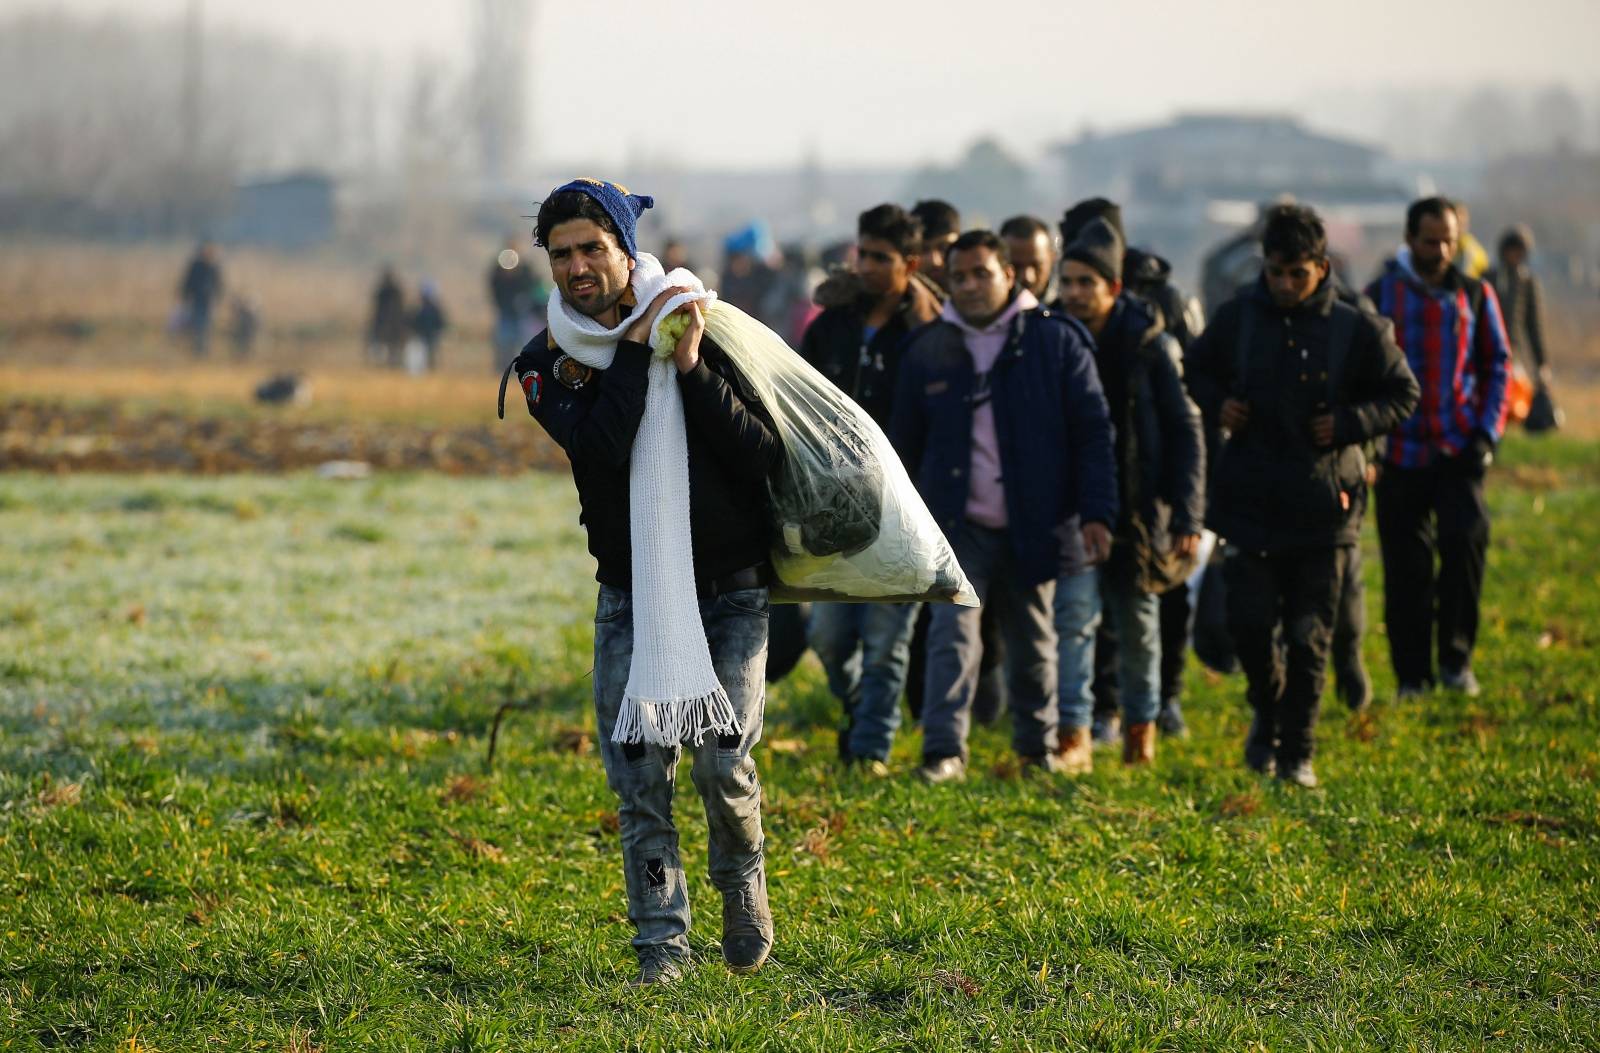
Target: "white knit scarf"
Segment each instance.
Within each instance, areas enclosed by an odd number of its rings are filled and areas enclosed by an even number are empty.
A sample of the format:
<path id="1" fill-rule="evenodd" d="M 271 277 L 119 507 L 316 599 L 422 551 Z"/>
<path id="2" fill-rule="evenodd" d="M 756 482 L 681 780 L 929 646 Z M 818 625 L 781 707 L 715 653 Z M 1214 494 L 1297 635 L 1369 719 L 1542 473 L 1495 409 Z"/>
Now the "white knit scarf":
<path id="1" fill-rule="evenodd" d="M 701 744 L 706 733 L 740 733 L 739 719 L 715 672 L 700 618 L 692 551 L 687 436 L 683 407 L 672 358 L 653 355 L 649 366 L 645 409 L 630 455 L 630 511 L 633 647 L 629 676 L 612 737 L 618 743 L 646 742 L 662 746 Z M 655 347 L 662 320 L 683 304 L 696 299 L 706 306 L 716 299 L 689 270 L 677 269 L 667 275 L 655 257 L 640 252 L 629 281 L 637 302 L 631 313 L 610 330 L 565 303 L 558 288 L 551 293 L 548 315 L 551 333 L 560 349 L 587 367 L 603 370 L 611 367 L 620 336 L 664 288 L 685 285 L 694 291 L 672 297 L 652 322 L 650 344 Z"/>

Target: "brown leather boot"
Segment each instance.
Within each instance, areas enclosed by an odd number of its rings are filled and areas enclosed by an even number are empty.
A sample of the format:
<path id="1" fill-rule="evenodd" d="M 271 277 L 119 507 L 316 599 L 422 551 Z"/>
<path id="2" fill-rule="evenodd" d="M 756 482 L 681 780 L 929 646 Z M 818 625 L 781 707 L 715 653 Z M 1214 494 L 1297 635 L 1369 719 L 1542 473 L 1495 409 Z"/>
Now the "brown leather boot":
<path id="1" fill-rule="evenodd" d="M 1125 724 L 1123 735 L 1123 764 L 1128 765 L 1139 765 L 1152 763 L 1155 755 L 1155 726 L 1153 721 Z"/>
<path id="2" fill-rule="evenodd" d="M 1093 761 L 1093 743 L 1090 727 L 1063 729 L 1060 735 L 1060 742 L 1055 753 L 1058 771 L 1067 774 L 1086 774 L 1092 771 Z"/>

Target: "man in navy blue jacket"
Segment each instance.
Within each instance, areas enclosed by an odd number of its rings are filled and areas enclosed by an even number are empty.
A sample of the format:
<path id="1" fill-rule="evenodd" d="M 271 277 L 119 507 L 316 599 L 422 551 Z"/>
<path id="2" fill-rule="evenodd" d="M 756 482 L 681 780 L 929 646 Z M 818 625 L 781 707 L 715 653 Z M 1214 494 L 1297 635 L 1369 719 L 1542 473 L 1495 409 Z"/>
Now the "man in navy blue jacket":
<path id="1" fill-rule="evenodd" d="M 954 242 L 946 262 L 951 297 L 939 319 L 919 332 L 900 367 L 890 437 L 984 605 L 994 605 L 1006 644 L 1007 678 L 1013 713 L 1013 746 L 1026 764 L 1052 768 L 1057 744 L 1056 637 L 1051 606 L 1064 548 L 1076 548 L 1080 527 L 1083 554 L 1095 563 L 1108 556 L 1117 500 L 1111 423 L 1093 360 L 1093 341 L 1079 322 L 1039 307 L 1031 291 L 1014 289 L 1015 276 L 1004 242 L 990 231 L 969 231 Z M 934 611 L 928 643 L 922 777 L 935 784 L 965 778 L 971 708 L 981 659 L 980 610 L 940 604 Z"/>

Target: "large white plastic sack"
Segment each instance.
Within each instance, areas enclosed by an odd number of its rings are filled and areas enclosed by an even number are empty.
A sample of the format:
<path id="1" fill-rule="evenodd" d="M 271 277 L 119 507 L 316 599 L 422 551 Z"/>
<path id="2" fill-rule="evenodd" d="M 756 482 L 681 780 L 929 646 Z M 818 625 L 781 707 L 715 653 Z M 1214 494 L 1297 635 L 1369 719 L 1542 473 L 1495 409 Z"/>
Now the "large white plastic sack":
<path id="1" fill-rule="evenodd" d="M 727 353 L 773 417 L 785 452 L 784 465 L 770 487 L 774 524 L 772 562 L 780 583 L 771 590 L 774 602 L 813 600 L 884 601 L 919 600 L 977 606 L 977 596 L 885 435 L 867 413 L 791 349 L 774 331 L 735 307 L 719 299 L 706 312 L 706 334 Z"/>

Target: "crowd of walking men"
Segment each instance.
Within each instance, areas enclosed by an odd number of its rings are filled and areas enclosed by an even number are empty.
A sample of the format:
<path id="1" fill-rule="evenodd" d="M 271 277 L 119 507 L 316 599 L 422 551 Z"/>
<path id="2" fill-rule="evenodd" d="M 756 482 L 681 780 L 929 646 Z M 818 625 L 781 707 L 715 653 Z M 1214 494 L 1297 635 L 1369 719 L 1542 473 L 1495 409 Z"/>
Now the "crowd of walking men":
<path id="1" fill-rule="evenodd" d="M 1483 479 L 1505 425 L 1510 349 L 1495 286 L 1455 266 L 1461 230 L 1455 204 L 1434 196 L 1408 208 L 1404 245 L 1364 293 L 1346 287 L 1332 269 L 1323 221 L 1305 205 L 1273 205 L 1259 227 L 1260 272 L 1203 320 L 1197 304 L 1175 287 L 1163 258 L 1129 245 L 1118 205 L 1098 198 L 1068 208 L 1055 238 L 1045 222 L 1025 215 L 963 234 L 955 210 L 943 202 L 878 206 L 860 215 L 855 287 L 810 324 L 799 351 L 884 427 L 980 596 L 981 608 L 931 607 L 922 656 L 913 656 L 914 605 L 820 604 L 812 612 L 809 637 L 847 714 L 839 748 L 844 761 L 884 775 L 908 678 L 922 725 L 922 778 L 935 783 L 964 778 L 987 650 L 1001 654 L 1015 750 L 1023 767 L 1073 773 L 1091 770 L 1095 741 L 1120 737 L 1124 764 L 1151 762 L 1157 733 L 1182 734 L 1181 679 L 1193 603 L 1187 585 L 1207 526 L 1218 535 L 1228 625 L 1254 717 L 1243 753 L 1250 768 L 1312 787 L 1314 730 L 1331 654 L 1344 699 L 1359 710 L 1373 694 L 1361 657 L 1364 599 L 1358 538 L 1370 491 L 1375 495 L 1385 582 L 1385 623 L 1400 698 L 1440 685 L 1474 695 L 1480 689 L 1471 665 L 1489 530 Z M 1114 697 L 1121 711 L 1094 719 L 1097 698 Z"/>
<path id="2" fill-rule="evenodd" d="M 1067 209 L 1056 240 L 1044 222 L 1026 217 L 966 233 L 948 204 L 881 205 L 860 215 L 854 277 L 832 283 L 799 351 L 882 425 L 979 596 L 980 606 L 931 605 L 920 660 L 911 658 L 918 611 L 898 604 L 819 605 L 811 639 L 848 714 L 839 749 L 848 764 L 884 774 L 910 672 L 921 665 L 922 777 L 936 783 L 962 779 L 987 656 L 1001 655 L 1015 751 L 1031 771 L 1084 772 L 1092 767 L 1095 681 L 1117 684 L 1123 763 L 1150 763 L 1158 726 L 1175 733 L 1188 610 L 1179 588 L 1200 557 L 1207 526 L 1223 537 L 1228 620 L 1254 716 L 1244 751 L 1246 764 L 1294 784 L 1313 786 L 1314 730 L 1330 649 L 1341 636 L 1340 664 L 1358 660 L 1361 604 L 1357 537 L 1374 471 L 1389 643 L 1401 695 L 1418 695 L 1437 682 L 1469 694 L 1478 690 L 1471 663 L 1489 528 L 1482 481 L 1505 424 L 1509 350 L 1496 289 L 1453 266 L 1461 226 L 1452 202 L 1429 197 L 1407 211 L 1405 245 L 1362 297 L 1336 281 L 1322 221 L 1306 206 L 1276 205 L 1263 217 L 1261 273 L 1203 322 L 1158 256 L 1130 248 L 1118 206 L 1097 198 Z M 516 375 L 532 416 L 569 456 L 598 582 L 593 686 L 601 757 L 615 794 L 640 985 L 674 981 L 690 961 L 688 892 L 672 810 L 675 771 L 685 751 L 706 809 L 710 876 L 722 899 L 722 959 L 737 974 L 759 970 L 773 947 L 754 744 L 761 738 L 770 595 L 768 487 L 784 460 L 775 418 L 693 305 L 667 365 L 652 366 L 650 323 L 671 298 L 685 294 L 636 243 L 637 219 L 654 201 L 602 180 L 578 179 L 553 190 L 540 205 L 534 240 L 548 252 L 566 336 L 551 329 L 529 341 L 501 379 Z M 678 560 L 688 550 L 707 651 L 733 720 L 664 745 L 617 731 L 636 656 L 660 642 L 634 639 L 636 588 L 652 614 L 652 564 L 639 582 L 632 571 L 641 552 Z M 689 490 L 688 535 L 639 537 L 662 523 L 633 519 L 633 444 L 654 411 L 681 420 Z M 1346 700 L 1364 706 L 1371 694 L 1363 669 L 1344 670 Z M 632 294 L 639 267 L 654 297 L 648 304 Z"/>

